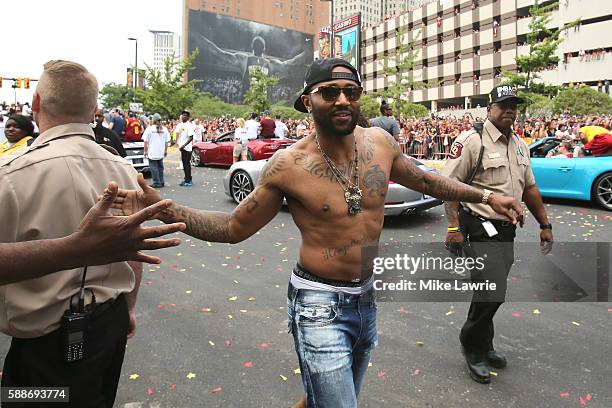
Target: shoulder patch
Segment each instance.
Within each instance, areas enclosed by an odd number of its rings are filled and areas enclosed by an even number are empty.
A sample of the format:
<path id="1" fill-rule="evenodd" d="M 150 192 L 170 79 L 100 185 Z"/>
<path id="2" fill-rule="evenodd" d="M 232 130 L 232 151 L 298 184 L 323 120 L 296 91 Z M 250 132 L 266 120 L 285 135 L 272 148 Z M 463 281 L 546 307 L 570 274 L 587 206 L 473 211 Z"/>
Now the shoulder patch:
<path id="1" fill-rule="evenodd" d="M 451 159 L 456 159 L 460 157 L 462 153 L 463 145 L 461 142 L 456 141 L 451 147 L 450 152 L 448 157 Z"/>
<path id="2" fill-rule="evenodd" d="M 478 135 L 478 133 L 476 130 L 472 129 L 473 130 L 469 130 L 462 133 L 456 138 L 456 141 L 461 143 L 465 145 L 470 137 L 474 135 Z"/>

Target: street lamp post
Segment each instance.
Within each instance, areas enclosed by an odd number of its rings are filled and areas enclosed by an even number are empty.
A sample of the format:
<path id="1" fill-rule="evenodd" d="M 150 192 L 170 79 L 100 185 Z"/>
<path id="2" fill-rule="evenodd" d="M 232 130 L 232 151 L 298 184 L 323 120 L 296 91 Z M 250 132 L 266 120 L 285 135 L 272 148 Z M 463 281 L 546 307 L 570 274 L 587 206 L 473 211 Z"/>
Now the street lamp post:
<path id="1" fill-rule="evenodd" d="M 133 90 L 134 88 L 133 100 L 135 103 L 136 99 L 135 89 L 138 87 L 138 41 L 136 38 L 130 37 L 127 39 L 135 42 L 135 60 L 133 78 Z"/>

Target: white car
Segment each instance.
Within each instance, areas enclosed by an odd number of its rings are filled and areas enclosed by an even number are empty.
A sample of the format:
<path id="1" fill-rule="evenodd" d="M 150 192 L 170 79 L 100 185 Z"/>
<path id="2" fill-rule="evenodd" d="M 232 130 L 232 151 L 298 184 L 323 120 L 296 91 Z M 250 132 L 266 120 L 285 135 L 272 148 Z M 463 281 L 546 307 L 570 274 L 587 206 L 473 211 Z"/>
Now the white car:
<path id="1" fill-rule="evenodd" d="M 125 158 L 137 171 L 142 173 L 150 171 L 148 159 L 144 155 L 144 142 L 140 141 L 141 142 L 123 142 L 122 144 L 127 154 Z"/>
<path id="2" fill-rule="evenodd" d="M 422 194 L 390 181 L 385 201 L 385 216 L 394 216 L 405 215 L 431 208 L 442 204 L 441 200 Z M 232 165 L 224 178 L 224 187 L 225 193 L 237 203 L 241 202 L 252 191 L 267 160 L 259 160 L 255 161 L 241 161 Z M 410 159 L 421 169 L 428 172 L 436 172 L 436 170 L 428 167 L 424 164 L 413 158 L 406 156 Z"/>

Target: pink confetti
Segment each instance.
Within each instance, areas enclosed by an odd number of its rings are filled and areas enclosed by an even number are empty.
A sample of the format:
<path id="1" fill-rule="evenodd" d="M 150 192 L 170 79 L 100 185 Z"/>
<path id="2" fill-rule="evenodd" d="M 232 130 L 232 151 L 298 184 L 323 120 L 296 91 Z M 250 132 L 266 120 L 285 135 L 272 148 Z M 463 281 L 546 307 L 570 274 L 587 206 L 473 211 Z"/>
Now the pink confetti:
<path id="1" fill-rule="evenodd" d="M 249 361 L 244 363 L 243 362 L 243 366 L 246 368 L 252 368 L 254 364 L 253 362 Z"/>
<path id="2" fill-rule="evenodd" d="M 147 388 L 147 395 L 151 396 L 153 393 L 153 392 L 152 388 Z"/>
<path id="3" fill-rule="evenodd" d="M 419 375 L 421 371 L 421 370 L 417 368 L 417 369 L 414 370 L 412 374 L 414 376 Z"/>
<path id="4" fill-rule="evenodd" d="M 269 344 L 267 343 L 261 343 L 260 346 L 261 349 L 267 349 L 269 346 Z"/>
<path id="5" fill-rule="evenodd" d="M 591 401 L 591 396 L 589 392 L 586 397 L 587 402 L 588 401 Z"/>
<path id="6" fill-rule="evenodd" d="M 512 316 L 516 318 L 520 318 L 521 316 L 520 312 L 514 312 L 513 311 Z"/>
<path id="7" fill-rule="evenodd" d="M 165 309 L 165 306 L 161 304 L 157 306 L 159 310 L 160 309 L 161 310 Z"/>
<path id="8" fill-rule="evenodd" d="M 568 393 L 560 393 L 560 397 L 568 397 L 571 395 Z"/>
<path id="9" fill-rule="evenodd" d="M 612 308 L 610 308 L 609 307 L 608 312 L 612 312 Z"/>
<path id="10" fill-rule="evenodd" d="M 203 312 L 211 312 L 211 309 L 207 307 L 203 308 L 200 310 Z"/>
<path id="11" fill-rule="evenodd" d="M 225 343 L 224 341 L 226 347 L 230 347 L 232 345 L 232 341 L 228 339 L 229 340 L 225 340 Z"/>
<path id="12" fill-rule="evenodd" d="M 170 268 L 175 269 L 176 269 L 178 268 L 177 264 L 172 264 L 171 263 Z"/>
<path id="13" fill-rule="evenodd" d="M 384 377 L 386 374 L 386 372 L 384 371 L 378 371 L 377 373 L 377 377 Z"/>
<path id="14" fill-rule="evenodd" d="M 176 304 L 175 303 L 171 303 L 170 306 L 175 307 L 176 307 Z"/>
<path id="15" fill-rule="evenodd" d="M 218 393 L 224 388 L 222 387 L 217 387 L 219 388 L 215 388 L 210 391 L 213 393 Z"/>
<path id="16" fill-rule="evenodd" d="M 406 310 L 402 305 L 399 310 L 399 312 L 404 313 L 406 313 Z"/>
<path id="17" fill-rule="evenodd" d="M 586 402 L 582 396 L 579 396 L 580 404 L 583 406 L 587 405 L 586 404 Z"/>
<path id="18" fill-rule="evenodd" d="M 174 390 L 172 391 L 176 390 L 177 385 L 175 384 L 171 384 L 169 388 L 171 389 L 169 390 Z"/>

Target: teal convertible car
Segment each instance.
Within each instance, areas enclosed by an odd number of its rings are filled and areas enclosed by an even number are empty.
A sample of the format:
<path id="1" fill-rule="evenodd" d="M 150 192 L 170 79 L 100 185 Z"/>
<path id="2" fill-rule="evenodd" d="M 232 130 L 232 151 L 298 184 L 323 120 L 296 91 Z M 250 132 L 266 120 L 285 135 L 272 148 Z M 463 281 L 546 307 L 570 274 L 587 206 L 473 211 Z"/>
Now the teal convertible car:
<path id="1" fill-rule="evenodd" d="M 546 158 L 547 153 L 558 146 L 559 141 L 554 138 L 543 138 L 530 145 L 531 164 L 537 184 L 543 197 L 550 197 L 593 201 L 608 211 L 612 211 L 612 156 L 598 157 L 591 156 L 574 158 Z"/>

